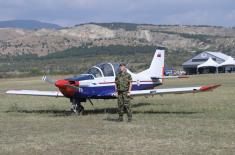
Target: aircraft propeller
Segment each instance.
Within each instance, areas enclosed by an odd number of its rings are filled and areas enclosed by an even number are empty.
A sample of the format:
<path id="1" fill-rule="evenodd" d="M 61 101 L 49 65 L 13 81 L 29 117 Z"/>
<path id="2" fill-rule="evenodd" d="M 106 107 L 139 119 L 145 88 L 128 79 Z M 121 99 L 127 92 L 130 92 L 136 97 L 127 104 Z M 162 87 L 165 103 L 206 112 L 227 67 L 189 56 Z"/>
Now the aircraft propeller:
<path id="1" fill-rule="evenodd" d="M 55 84 L 56 80 L 53 79 L 47 76 L 43 76 L 42 79 L 42 80 L 47 82 L 51 84 Z"/>

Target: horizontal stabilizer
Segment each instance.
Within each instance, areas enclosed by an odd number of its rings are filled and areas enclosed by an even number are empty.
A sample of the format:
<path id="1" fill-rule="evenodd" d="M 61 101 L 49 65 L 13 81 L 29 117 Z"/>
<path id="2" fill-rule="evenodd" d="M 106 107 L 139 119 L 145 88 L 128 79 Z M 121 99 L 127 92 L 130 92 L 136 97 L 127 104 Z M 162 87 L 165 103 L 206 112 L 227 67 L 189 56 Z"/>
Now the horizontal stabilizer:
<path id="1" fill-rule="evenodd" d="M 189 76 L 182 75 L 180 76 L 171 76 L 157 77 L 151 77 L 151 79 L 174 79 L 179 78 L 177 79 L 189 78 Z"/>
<path id="2" fill-rule="evenodd" d="M 178 78 L 180 79 L 183 78 L 181 79 L 185 78 L 189 78 L 189 76 L 181 75 L 179 76 L 164 76 L 163 79 L 173 79 Z"/>

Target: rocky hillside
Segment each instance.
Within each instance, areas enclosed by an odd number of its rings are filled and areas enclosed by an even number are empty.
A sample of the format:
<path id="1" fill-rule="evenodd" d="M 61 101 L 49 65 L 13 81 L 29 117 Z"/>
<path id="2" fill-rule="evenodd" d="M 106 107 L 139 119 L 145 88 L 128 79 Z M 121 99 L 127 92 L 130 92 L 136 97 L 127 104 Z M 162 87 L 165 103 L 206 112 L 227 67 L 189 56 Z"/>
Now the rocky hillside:
<path id="1" fill-rule="evenodd" d="M 235 28 L 200 26 L 156 25 L 145 25 L 118 23 L 93 23 L 89 24 L 78 25 L 70 28 L 65 28 L 57 30 L 49 29 L 29 30 L 10 28 L 0 28 L 0 55 L 12 55 L 35 54 L 39 56 L 43 56 L 75 47 L 86 46 L 86 47 L 103 46 L 115 45 L 130 46 L 161 46 L 166 47 L 169 51 L 180 50 L 191 52 L 206 50 L 211 50 L 222 51 L 231 55 L 235 56 Z"/>

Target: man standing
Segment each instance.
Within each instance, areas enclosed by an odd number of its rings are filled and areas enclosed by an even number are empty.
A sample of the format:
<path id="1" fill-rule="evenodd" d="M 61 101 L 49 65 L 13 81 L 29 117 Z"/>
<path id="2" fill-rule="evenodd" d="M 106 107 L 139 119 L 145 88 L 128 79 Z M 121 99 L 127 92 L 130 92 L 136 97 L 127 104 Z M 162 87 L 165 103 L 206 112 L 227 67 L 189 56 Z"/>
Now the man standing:
<path id="1" fill-rule="evenodd" d="M 116 93 L 118 100 L 118 105 L 119 121 L 123 121 L 123 115 L 125 111 L 127 113 L 128 121 L 129 122 L 133 121 L 132 120 L 132 112 L 130 102 L 130 92 L 132 88 L 132 79 L 130 74 L 128 73 L 127 72 L 126 65 L 123 63 L 122 62 L 119 66 L 120 71 L 116 77 L 115 81 L 116 87 Z"/>

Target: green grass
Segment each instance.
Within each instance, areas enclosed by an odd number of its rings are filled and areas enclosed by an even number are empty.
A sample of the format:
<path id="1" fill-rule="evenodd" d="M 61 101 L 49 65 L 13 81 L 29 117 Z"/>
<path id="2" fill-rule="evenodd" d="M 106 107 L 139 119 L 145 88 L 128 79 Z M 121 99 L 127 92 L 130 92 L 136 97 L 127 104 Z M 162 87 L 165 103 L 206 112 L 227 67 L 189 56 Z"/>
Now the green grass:
<path id="1" fill-rule="evenodd" d="M 121 123 L 116 122 L 117 115 L 115 112 L 116 104 L 116 100 L 100 100 L 94 101 L 94 109 L 89 103 L 84 105 L 87 110 L 86 115 L 82 116 L 78 116 L 74 115 L 69 112 L 70 104 L 68 100 L 63 98 L 30 97 L 28 96 L 10 96 L 3 94 L 0 95 L 0 154 L 165 154 L 234 154 L 235 150 L 235 74 L 223 74 L 219 75 L 211 75 L 193 76 L 188 79 L 177 79 L 165 80 L 165 84 L 160 87 L 177 87 L 219 83 L 223 86 L 211 92 L 192 94 L 158 96 L 146 98 L 142 97 L 136 98 L 132 101 L 134 114 L 133 122 L 129 123 L 125 122 Z M 57 90 L 53 86 L 42 82 L 38 76 L 33 78 L 5 79 L 0 79 L 0 90 L 15 89 Z"/>

